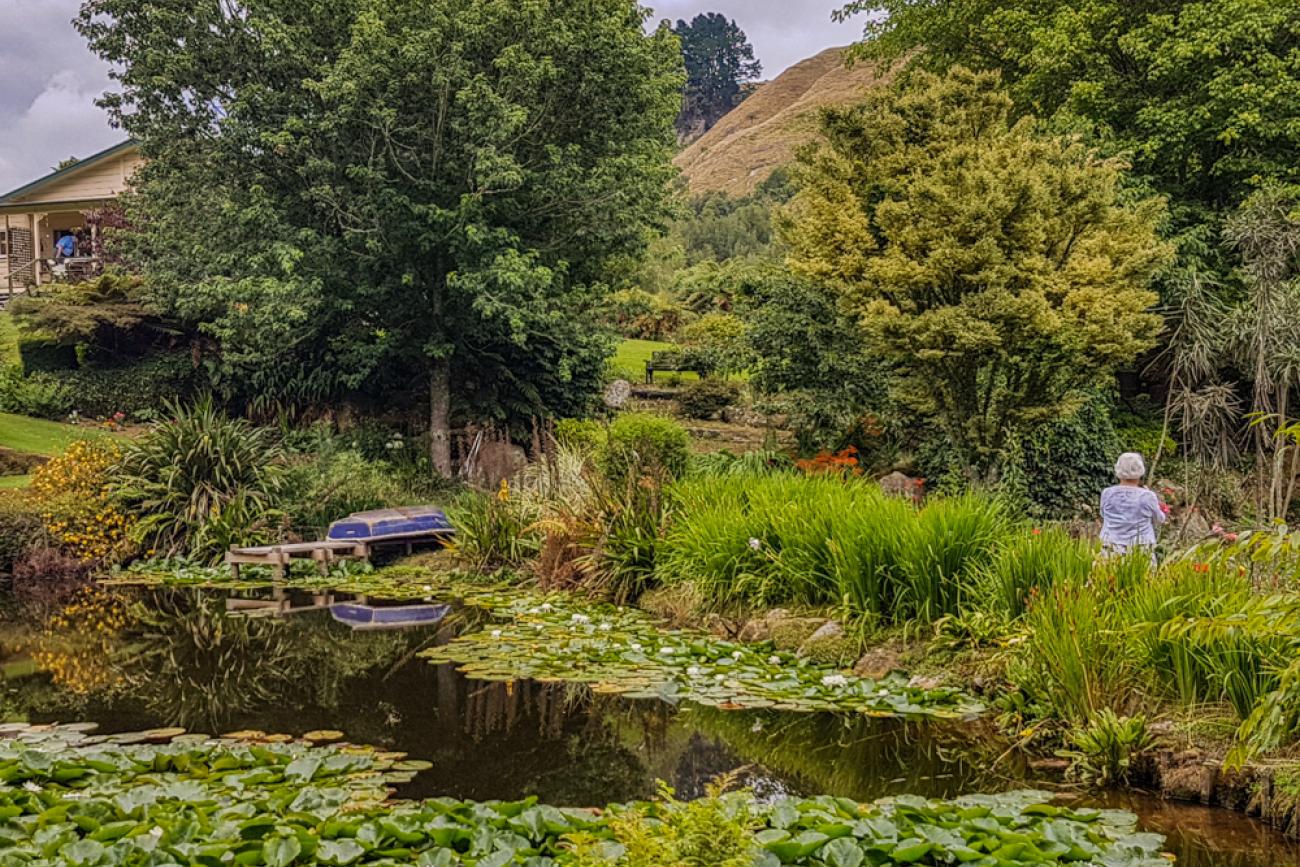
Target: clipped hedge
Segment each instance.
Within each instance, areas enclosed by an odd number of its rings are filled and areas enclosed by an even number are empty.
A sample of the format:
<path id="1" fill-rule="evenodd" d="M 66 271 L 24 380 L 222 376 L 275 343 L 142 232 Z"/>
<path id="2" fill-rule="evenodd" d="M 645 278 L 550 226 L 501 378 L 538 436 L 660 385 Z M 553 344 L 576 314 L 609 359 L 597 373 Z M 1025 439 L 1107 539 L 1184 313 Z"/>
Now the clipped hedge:
<path id="1" fill-rule="evenodd" d="M 183 400 L 193 395 L 198 385 L 198 376 L 188 352 L 179 352 L 150 356 L 130 364 L 112 367 L 86 366 L 76 370 L 66 370 L 38 373 L 28 377 L 31 383 L 61 389 L 66 396 L 67 410 L 74 410 L 86 417 L 108 417 L 119 411 L 129 416 L 159 411 L 166 400 Z"/>

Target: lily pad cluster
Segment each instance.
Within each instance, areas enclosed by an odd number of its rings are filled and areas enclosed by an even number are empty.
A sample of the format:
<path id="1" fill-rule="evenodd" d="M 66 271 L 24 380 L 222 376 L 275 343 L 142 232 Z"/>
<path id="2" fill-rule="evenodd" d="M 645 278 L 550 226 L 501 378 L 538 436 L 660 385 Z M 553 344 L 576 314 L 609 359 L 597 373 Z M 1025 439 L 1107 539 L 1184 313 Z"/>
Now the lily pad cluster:
<path id="1" fill-rule="evenodd" d="M 704 632 L 663 630 L 638 610 L 580 603 L 571 597 L 553 595 L 540 602 L 517 600 L 492 612 L 506 622 L 461 637 L 421 654 L 435 662 L 454 663 L 470 678 L 491 681 L 533 680 L 581 682 L 602 693 L 694 703 L 725 709 L 772 708 L 795 711 L 850 711 L 885 717 L 966 717 L 984 710 L 976 700 L 953 688 L 913 686 L 901 675 L 878 680 L 862 678 L 773 649 L 770 644 L 742 644 L 721 640 Z"/>
<path id="2" fill-rule="evenodd" d="M 553 807 L 532 801 L 476 803 L 439 799 L 420 801 L 388 800 L 386 785 L 405 774 L 402 757 L 356 746 L 323 746 L 252 732 L 218 738 L 161 730 L 124 736 L 93 737 L 82 727 L 10 727 L 0 741 L 0 861 L 7 865 L 86 867 L 193 865 L 197 867 L 288 867 L 292 865 L 453 867 L 562 867 L 576 863 L 570 844 L 575 838 L 603 841 L 604 860 L 617 865 L 627 852 L 617 830 L 628 816 L 641 817 L 651 829 L 670 822 L 685 806 L 676 801 L 614 805 L 603 811 Z M 1161 866 L 1159 835 L 1135 833 L 1135 817 L 1117 811 L 1073 811 L 1051 805 L 1045 793 L 1026 792 L 943 801 L 901 797 L 871 805 L 827 797 L 756 804 L 746 792 L 717 796 L 738 801 L 757 820 L 750 839 L 758 867 L 859 867 L 863 865 L 964 863 L 985 867 L 1072 863 L 1110 867 Z"/>

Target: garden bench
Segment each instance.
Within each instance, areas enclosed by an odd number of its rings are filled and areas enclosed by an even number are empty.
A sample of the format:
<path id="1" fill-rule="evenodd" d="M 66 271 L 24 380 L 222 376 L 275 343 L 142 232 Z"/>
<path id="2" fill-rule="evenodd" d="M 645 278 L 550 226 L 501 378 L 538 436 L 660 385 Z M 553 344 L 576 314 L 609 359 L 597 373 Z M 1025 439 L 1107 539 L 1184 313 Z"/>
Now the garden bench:
<path id="1" fill-rule="evenodd" d="M 646 363 L 646 384 L 653 384 L 655 372 L 693 372 L 704 377 L 709 372 L 706 367 L 698 362 L 691 360 L 681 352 L 661 351 L 653 351 L 650 358 Z"/>

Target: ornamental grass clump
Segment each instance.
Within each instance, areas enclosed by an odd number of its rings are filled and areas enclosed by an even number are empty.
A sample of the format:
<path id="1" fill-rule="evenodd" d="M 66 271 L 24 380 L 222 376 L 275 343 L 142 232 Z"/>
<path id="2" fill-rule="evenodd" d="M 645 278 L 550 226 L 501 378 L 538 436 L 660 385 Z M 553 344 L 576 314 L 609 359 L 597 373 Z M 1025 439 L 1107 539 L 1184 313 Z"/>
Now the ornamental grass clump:
<path id="1" fill-rule="evenodd" d="M 185 554 L 216 559 L 230 543 L 249 544 L 270 539 L 283 516 L 275 508 L 283 485 L 285 456 L 272 431 L 226 415 L 207 397 L 192 405 L 167 404 L 169 419 L 126 446 L 113 475 L 111 491 L 118 504 L 140 517 L 132 536 L 164 557 Z"/>
<path id="2" fill-rule="evenodd" d="M 673 487 L 677 515 L 666 535 L 660 557 L 660 576 L 669 581 L 692 581 L 713 603 L 843 605 L 848 616 L 878 618 L 891 622 L 930 621 L 959 612 L 978 573 L 990 563 L 1016 526 L 1008 510 L 997 500 L 977 495 L 935 500 L 920 509 L 911 502 L 885 495 L 874 482 L 837 476 L 781 474 L 770 476 L 692 478 Z"/>
<path id="3" fill-rule="evenodd" d="M 1058 581 L 1070 582 L 1085 579 L 1091 571 L 1096 554 L 1094 547 L 1090 542 L 1073 538 L 1063 530 L 1035 528 L 1029 532 L 1013 535 L 981 572 L 978 582 L 978 592 L 993 611 L 1008 618 L 1018 618 L 1023 614 L 1033 598 L 1042 594 Z"/>

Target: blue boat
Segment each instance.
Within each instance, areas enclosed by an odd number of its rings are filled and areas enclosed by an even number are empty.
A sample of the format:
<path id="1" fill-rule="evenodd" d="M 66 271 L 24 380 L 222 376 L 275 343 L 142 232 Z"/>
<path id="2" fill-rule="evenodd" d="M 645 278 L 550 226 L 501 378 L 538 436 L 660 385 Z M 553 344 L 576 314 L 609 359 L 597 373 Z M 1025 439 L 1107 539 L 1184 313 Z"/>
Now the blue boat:
<path id="1" fill-rule="evenodd" d="M 381 607 L 352 603 L 334 603 L 329 610 L 334 620 L 347 625 L 354 630 L 391 630 L 411 627 L 432 625 L 441 621 L 450 611 L 452 606 L 448 604 L 434 604 Z"/>
<path id="2" fill-rule="evenodd" d="M 444 537 L 454 534 L 454 530 L 444 511 L 433 506 L 420 506 L 386 509 L 357 513 L 331 523 L 327 533 L 327 540 L 372 543 L 394 540 L 407 541 L 422 538 Z"/>

